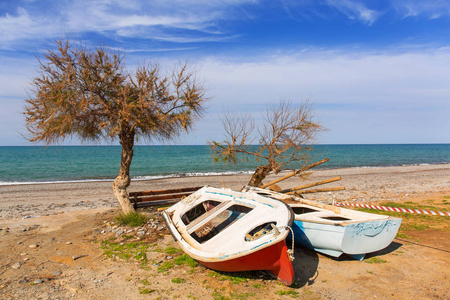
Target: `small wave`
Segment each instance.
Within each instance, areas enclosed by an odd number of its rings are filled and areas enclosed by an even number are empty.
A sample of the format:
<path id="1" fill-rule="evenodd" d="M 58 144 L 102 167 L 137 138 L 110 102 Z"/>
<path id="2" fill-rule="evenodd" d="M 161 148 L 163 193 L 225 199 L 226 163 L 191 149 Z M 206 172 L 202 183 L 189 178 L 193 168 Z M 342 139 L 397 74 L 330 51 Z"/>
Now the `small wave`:
<path id="1" fill-rule="evenodd" d="M 164 175 L 142 176 L 137 176 L 132 178 L 132 180 L 152 180 L 157 179 L 172 178 L 193 177 L 211 176 L 234 175 L 244 175 L 251 174 L 254 172 L 252 171 L 227 171 L 223 172 L 197 172 L 181 173 Z"/>
<path id="2" fill-rule="evenodd" d="M 209 176 L 244 175 L 253 173 L 253 171 L 227 171 L 223 172 L 197 172 L 181 173 L 162 175 L 158 175 L 138 176 L 132 177 L 132 180 L 140 181 L 161 179 L 170 178 L 194 177 Z M 95 182 L 113 182 L 115 179 L 84 179 L 80 180 L 65 180 L 43 181 L 0 181 L 0 186 L 19 185 L 25 185 L 48 184 L 78 183 Z"/>
<path id="3" fill-rule="evenodd" d="M 56 184 L 71 183 L 75 183 L 96 182 L 112 182 L 115 180 L 113 179 L 86 179 L 82 180 L 65 180 L 45 181 L 26 181 L 20 182 L 22 181 L 16 181 L 4 182 L 0 181 L 0 186 L 17 185 L 26 185 L 47 184 Z"/>

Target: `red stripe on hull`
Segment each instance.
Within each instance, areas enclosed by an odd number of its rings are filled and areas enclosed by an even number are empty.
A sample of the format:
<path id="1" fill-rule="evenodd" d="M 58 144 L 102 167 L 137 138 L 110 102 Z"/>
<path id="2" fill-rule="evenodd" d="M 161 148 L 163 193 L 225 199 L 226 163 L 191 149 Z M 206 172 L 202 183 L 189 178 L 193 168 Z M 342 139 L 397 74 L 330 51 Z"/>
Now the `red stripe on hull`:
<path id="1" fill-rule="evenodd" d="M 208 262 L 198 261 L 208 268 L 220 271 L 231 272 L 249 271 L 258 270 L 266 270 L 270 272 L 281 281 L 284 285 L 291 285 L 294 280 L 294 269 L 287 253 L 287 247 L 284 239 L 278 243 L 265 248 L 254 253 L 233 259 L 217 262 Z"/>

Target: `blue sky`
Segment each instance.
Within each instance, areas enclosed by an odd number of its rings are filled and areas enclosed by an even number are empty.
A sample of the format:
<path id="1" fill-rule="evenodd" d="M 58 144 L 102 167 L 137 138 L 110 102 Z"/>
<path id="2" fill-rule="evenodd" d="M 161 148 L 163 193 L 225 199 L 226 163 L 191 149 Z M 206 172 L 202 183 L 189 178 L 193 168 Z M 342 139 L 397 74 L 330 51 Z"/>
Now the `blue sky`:
<path id="1" fill-rule="evenodd" d="M 20 135 L 25 132 L 22 111 L 32 79 L 37 73 L 36 55 L 45 49 L 54 47 L 54 40 L 68 37 L 94 45 L 103 44 L 124 50 L 130 70 L 144 61 L 156 60 L 165 65 L 187 60 L 198 68 L 210 99 L 204 118 L 198 121 L 195 132 L 178 140 L 179 144 L 205 144 L 207 140 L 221 140 L 224 132 L 219 118 L 225 112 L 248 113 L 258 119 L 268 106 L 282 99 L 295 103 L 309 99 L 313 106 L 316 119 L 329 130 L 320 135 L 318 142 L 338 144 L 353 143 L 450 143 L 450 1 L 436 0 L 347 1 L 329 0 L 202 0 L 198 1 L 184 0 L 83 0 L 79 1 L 21 0 L 0 0 L 0 145 L 26 145 L 30 144 Z M 67 144 L 77 144 L 73 139 Z"/>

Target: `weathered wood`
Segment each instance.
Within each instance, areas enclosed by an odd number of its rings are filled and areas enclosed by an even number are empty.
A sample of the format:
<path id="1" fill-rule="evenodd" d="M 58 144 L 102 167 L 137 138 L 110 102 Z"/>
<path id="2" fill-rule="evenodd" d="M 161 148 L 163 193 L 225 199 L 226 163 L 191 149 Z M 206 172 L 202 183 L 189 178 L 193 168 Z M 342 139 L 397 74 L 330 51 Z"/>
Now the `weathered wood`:
<path id="1" fill-rule="evenodd" d="M 163 190 L 145 191 L 135 192 L 131 192 L 128 194 L 132 197 L 137 196 L 143 196 L 160 195 L 176 193 L 180 193 L 196 191 L 202 187 L 191 187 L 189 188 L 169 189 Z"/>
<path id="2" fill-rule="evenodd" d="M 281 193 L 287 193 L 296 191 L 311 187 L 312 187 L 329 183 L 341 180 L 342 179 L 339 175 L 338 177 L 331 178 L 329 179 L 316 182 L 315 182 L 301 186 L 296 187 L 279 191 Z"/>
<path id="3" fill-rule="evenodd" d="M 130 201 L 132 202 L 135 209 L 142 207 L 163 205 L 176 203 L 181 200 L 181 199 L 190 195 L 202 187 L 191 187 L 189 188 L 168 189 L 164 190 L 145 191 L 135 192 L 130 192 L 128 195 Z"/>
<path id="4" fill-rule="evenodd" d="M 291 173 L 278 179 L 271 182 L 267 184 L 262 185 L 261 188 L 264 188 L 269 187 L 269 186 L 279 182 L 296 175 L 307 170 L 317 166 L 330 160 L 328 159 L 330 158 L 326 158 L 322 160 L 314 163 L 304 168 L 302 168 Z"/>
<path id="5" fill-rule="evenodd" d="M 190 192 L 189 193 L 173 194 L 166 195 L 150 196 L 145 196 L 137 197 L 136 199 L 136 203 L 142 202 L 146 202 L 162 200 L 169 200 L 175 198 L 180 198 L 188 196 L 193 193 Z"/>
<path id="6" fill-rule="evenodd" d="M 308 193 L 312 193 L 325 192 L 336 191 L 345 190 L 345 187 L 344 186 L 338 187 L 337 187 L 321 189 L 306 190 L 299 192 L 300 191 L 288 193 L 285 194 L 291 195 L 291 194 L 295 195 L 299 195 Z"/>
<path id="7" fill-rule="evenodd" d="M 138 203 L 134 205 L 136 209 L 137 208 L 148 207 L 152 206 L 156 206 L 167 205 L 176 203 L 182 199 L 180 198 L 181 199 L 163 200 L 159 201 L 143 202 Z"/>

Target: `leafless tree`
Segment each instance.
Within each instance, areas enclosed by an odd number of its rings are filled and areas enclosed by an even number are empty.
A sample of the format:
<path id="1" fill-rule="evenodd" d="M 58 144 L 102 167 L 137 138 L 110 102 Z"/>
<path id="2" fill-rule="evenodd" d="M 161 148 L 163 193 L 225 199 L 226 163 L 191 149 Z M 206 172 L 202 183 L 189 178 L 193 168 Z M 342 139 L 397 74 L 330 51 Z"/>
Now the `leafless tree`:
<path id="1" fill-rule="evenodd" d="M 124 213 L 135 211 L 127 197 L 127 188 L 130 184 L 130 168 L 135 140 L 140 137 L 152 140 L 157 139 L 164 140 L 173 138 L 191 129 L 195 117 L 200 115 L 205 98 L 203 88 L 195 77 L 196 72 L 189 69 L 187 63 L 181 64 L 165 75 L 158 64 L 154 64 L 138 67 L 133 75 L 127 74 L 124 64 L 124 54 L 101 46 L 91 49 L 82 44 L 59 40 L 57 44 L 57 50 L 48 49 L 42 57 L 38 57 L 40 69 L 39 75 L 35 77 L 32 83 L 32 95 L 26 101 L 24 112 L 28 132 L 27 139 L 33 142 L 40 142 L 48 145 L 57 143 L 69 137 L 77 136 L 83 141 L 118 140 L 122 147 L 121 161 L 119 174 L 113 184 L 113 191 Z"/>
<path id="2" fill-rule="evenodd" d="M 213 156 L 216 162 L 221 161 L 234 164 L 243 161 L 248 161 L 252 159 L 265 162 L 255 170 L 248 185 L 257 187 L 272 170 L 276 174 L 282 170 L 290 168 L 295 164 L 299 168 L 305 165 L 315 141 L 317 133 L 325 129 L 313 120 L 313 113 L 309 102 L 304 102 L 295 107 L 291 102 L 282 101 L 276 106 L 272 106 L 267 109 L 262 126 L 258 128 L 249 116 L 238 116 L 230 114 L 226 114 L 223 121 L 226 136 L 224 141 L 220 142 L 215 141 L 209 142 L 213 150 Z"/>

